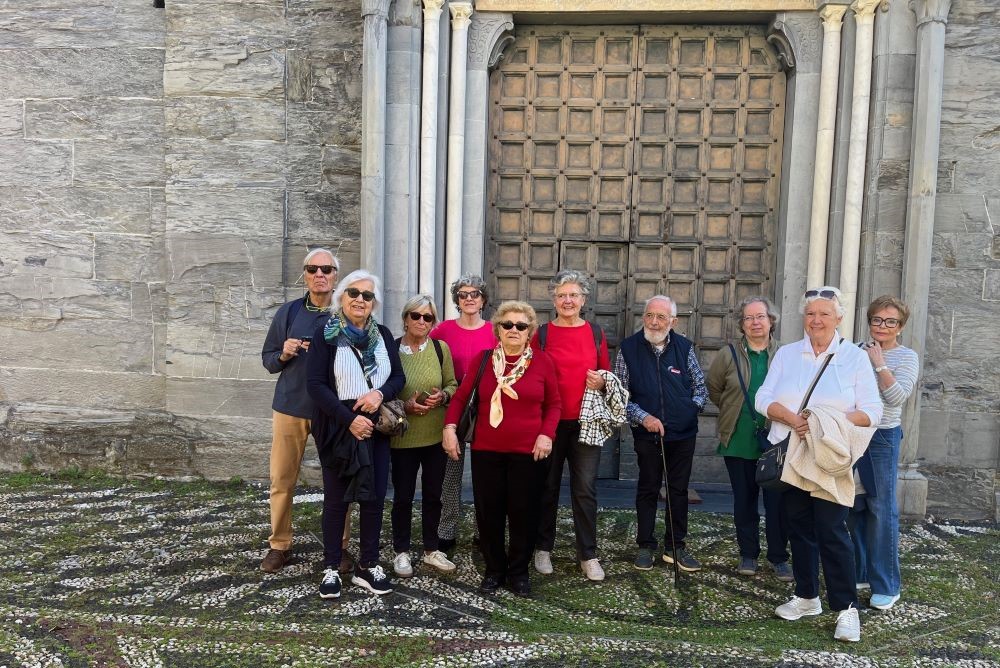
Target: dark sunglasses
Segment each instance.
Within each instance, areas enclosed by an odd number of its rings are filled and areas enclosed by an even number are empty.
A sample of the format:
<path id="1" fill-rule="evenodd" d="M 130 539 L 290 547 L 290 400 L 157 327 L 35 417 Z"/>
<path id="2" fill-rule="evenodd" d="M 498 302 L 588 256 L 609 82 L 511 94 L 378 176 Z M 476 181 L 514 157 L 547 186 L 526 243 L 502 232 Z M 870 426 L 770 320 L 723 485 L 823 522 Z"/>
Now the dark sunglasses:
<path id="1" fill-rule="evenodd" d="M 470 291 L 460 291 L 455 294 L 459 300 L 473 299 L 477 299 L 481 296 L 481 292 L 477 290 L 472 290 Z"/>
<path id="2" fill-rule="evenodd" d="M 353 287 L 349 287 L 344 290 L 350 299 L 355 299 L 359 296 L 361 296 L 365 302 L 372 302 L 375 298 L 375 294 L 370 291 L 362 291 Z"/>
<path id="3" fill-rule="evenodd" d="M 415 312 L 409 312 L 408 315 L 409 319 L 414 321 L 418 321 L 422 319 L 427 323 L 433 323 L 435 320 L 435 316 L 432 314 L 422 314 Z"/>
<path id="4" fill-rule="evenodd" d="M 310 274 L 316 274 L 318 270 L 327 276 L 335 271 L 335 267 L 332 265 L 305 265 L 304 268 L 305 271 Z"/>
<path id="5" fill-rule="evenodd" d="M 831 300 L 837 298 L 837 294 L 834 290 L 825 289 L 823 290 L 807 290 L 804 294 L 805 298 L 819 297 Z"/>
<path id="6" fill-rule="evenodd" d="M 515 328 L 520 332 L 526 331 L 530 326 L 528 323 L 520 322 L 515 323 L 511 321 L 504 321 L 497 324 L 505 330 L 512 330 L 510 329 Z"/>

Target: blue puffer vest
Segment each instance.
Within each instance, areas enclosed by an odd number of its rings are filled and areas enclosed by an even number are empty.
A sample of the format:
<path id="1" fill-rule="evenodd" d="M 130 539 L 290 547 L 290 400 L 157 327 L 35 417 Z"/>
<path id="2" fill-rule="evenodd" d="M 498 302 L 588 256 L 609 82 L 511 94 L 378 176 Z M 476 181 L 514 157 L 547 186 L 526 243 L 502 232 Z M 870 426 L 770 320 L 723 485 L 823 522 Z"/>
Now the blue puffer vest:
<path id="1" fill-rule="evenodd" d="M 660 419 L 665 429 L 664 440 L 679 440 L 697 435 L 699 407 L 693 400 L 693 381 L 688 369 L 687 360 L 693 344 L 690 340 L 674 332 L 670 333 L 669 340 L 664 350 L 658 357 L 641 330 L 621 342 L 620 350 L 628 366 L 630 401 L 635 403 L 645 411 Z M 658 436 L 641 427 L 632 427 L 633 437 L 638 441 L 656 440 Z"/>

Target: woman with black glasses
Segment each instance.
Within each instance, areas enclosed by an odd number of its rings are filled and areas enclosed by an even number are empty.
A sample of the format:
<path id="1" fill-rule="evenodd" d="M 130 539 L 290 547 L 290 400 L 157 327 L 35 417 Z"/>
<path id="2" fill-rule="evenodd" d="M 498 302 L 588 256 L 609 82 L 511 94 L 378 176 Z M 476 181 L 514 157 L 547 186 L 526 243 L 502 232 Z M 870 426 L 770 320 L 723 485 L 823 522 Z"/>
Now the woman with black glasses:
<path id="1" fill-rule="evenodd" d="M 529 567 L 538 523 L 539 502 L 561 408 L 555 366 L 544 352 L 533 350 L 528 343 L 537 326 L 535 310 L 525 302 L 510 301 L 502 303 L 493 318 L 494 330 L 501 342 L 491 351 L 484 351 L 474 360 L 447 411 L 443 437 L 444 450 L 453 461 L 458 459 L 461 446 L 456 435 L 456 427 L 473 386 L 477 387 L 478 417 L 471 447 L 473 490 L 481 550 L 485 561 L 485 573 L 480 585 L 482 593 L 492 593 L 504 583 L 518 596 L 530 596 Z"/>

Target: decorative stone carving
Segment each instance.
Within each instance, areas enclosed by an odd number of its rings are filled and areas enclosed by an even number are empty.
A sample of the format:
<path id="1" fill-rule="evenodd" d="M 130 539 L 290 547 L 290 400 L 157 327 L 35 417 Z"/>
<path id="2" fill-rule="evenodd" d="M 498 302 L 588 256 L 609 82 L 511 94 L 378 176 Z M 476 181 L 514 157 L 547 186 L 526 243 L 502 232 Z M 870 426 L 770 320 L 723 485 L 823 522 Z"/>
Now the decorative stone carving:
<path id="1" fill-rule="evenodd" d="M 469 26 L 473 12 L 472 2 L 452 2 L 449 6 L 452 19 L 452 27 L 453 31 L 459 31 L 465 29 Z"/>
<path id="2" fill-rule="evenodd" d="M 434 20 L 439 17 L 444 4 L 444 0 L 424 0 L 423 5 L 423 9 L 425 20 Z"/>
<path id="3" fill-rule="evenodd" d="M 843 24 L 843 17 L 848 8 L 846 5 L 832 5 L 827 5 L 820 9 L 819 14 L 823 22 L 823 28 L 825 32 L 840 32 Z"/>
<path id="4" fill-rule="evenodd" d="M 512 32 L 514 25 L 511 14 L 499 13 L 478 12 L 473 16 L 469 32 L 468 53 L 468 65 L 469 69 L 485 70 L 494 66 L 499 59 L 504 47 L 513 40 Z"/>
<path id="5" fill-rule="evenodd" d="M 374 15 L 383 18 L 387 18 L 390 0 L 362 0 L 362 16 Z"/>
<path id="6" fill-rule="evenodd" d="M 875 11 L 884 0 L 856 0 L 851 4 L 851 8 L 855 13 L 857 22 L 874 22 L 874 17 Z"/>
<path id="7" fill-rule="evenodd" d="M 916 22 L 918 27 L 929 22 L 935 22 L 947 24 L 948 16 L 951 6 L 952 0 L 909 0 L 909 7 L 916 15 Z"/>
<path id="8" fill-rule="evenodd" d="M 772 23 L 767 39 L 776 49 L 779 61 L 785 71 L 795 69 L 800 71 L 819 72 L 823 35 L 822 23 L 818 14 L 814 12 L 784 12 L 778 14 Z"/>

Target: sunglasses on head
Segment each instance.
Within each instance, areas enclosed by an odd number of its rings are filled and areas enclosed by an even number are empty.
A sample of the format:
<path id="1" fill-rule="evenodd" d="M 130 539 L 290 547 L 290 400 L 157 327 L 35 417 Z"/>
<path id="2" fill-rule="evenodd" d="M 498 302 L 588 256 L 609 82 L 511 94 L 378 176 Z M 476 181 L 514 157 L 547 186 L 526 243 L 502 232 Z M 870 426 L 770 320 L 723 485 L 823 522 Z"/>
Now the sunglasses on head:
<path id="1" fill-rule="evenodd" d="M 408 315 L 409 319 L 414 321 L 418 321 L 422 319 L 427 323 L 433 323 L 435 319 L 434 315 L 428 313 L 422 314 L 415 312 L 409 312 Z"/>
<path id="2" fill-rule="evenodd" d="M 361 296 L 365 302 L 372 302 L 375 298 L 375 294 L 370 291 L 362 291 L 353 287 L 349 287 L 344 290 L 350 299 L 355 299 L 360 296 Z"/>
<path id="3" fill-rule="evenodd" d="M 529 323 L 521 322 L 504 321 L 497 324 L 505 330 L 512 330 L 510 329 L 515 328 L 520 332 L 526 331 L 530 326 Z"/>
<path id="4" fill-rule="evenodd" d="M 829 289 L 819 290 L 811 289 L 813 290 L 808 290 L 803 294 L 807 298 L 820 297 L 825 299 L 829 299 L 831 300 L 837 298 L 837 293 L 834 291 Z"/>
<path id="5" fill-rule="evenodd" d="M 476 290 L 471 290 L 469 291 L 460 291 L 455 294 L 459 300 L 473 299 L 478 299 L 481 295 L 480 291 Z"/>
<path id="6" fill-rule="evenodd" d="M 316 274 L 318 270 L 327 276 L 335 271 L 335 267 L 332 265 L 305 265 L 304 268 L 305 271 L 310 274 Z"/>

